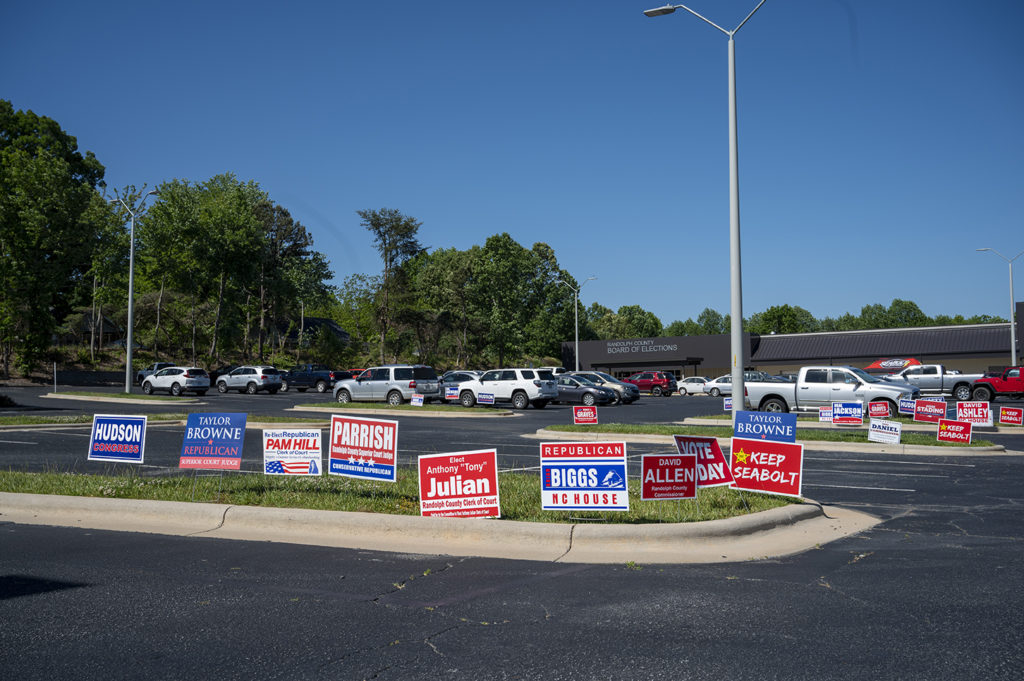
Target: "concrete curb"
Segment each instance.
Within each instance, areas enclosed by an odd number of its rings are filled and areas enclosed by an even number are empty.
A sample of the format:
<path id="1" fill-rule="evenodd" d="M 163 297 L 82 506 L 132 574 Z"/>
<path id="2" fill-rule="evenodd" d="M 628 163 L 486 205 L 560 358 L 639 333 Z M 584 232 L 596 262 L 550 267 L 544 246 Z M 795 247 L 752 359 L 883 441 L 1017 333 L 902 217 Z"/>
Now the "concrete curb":
<path id="1" fill-rule="evenodd" d="M 553 524 L 498 520 L 477 520 L 195 503 L 0 493 L 0 521 L 19 523 L 257 541 L 268 541 L 407 553 L 586 563 L 684 563 L 740 561 L 793 554 L 868 529 L 880 520 L 863 513 L 808 503 L 791 505 L 743 517 L 694 523 L 668 523 L 637 525 Z"/>
<path id="2" fill-rule="evenodd" d="M 991 426 L 974 426 L 973 433 L 1011 433 L 1024 434 L 1024 430 L 1021 430 L 1019 426 L 1002 426 L 998 423 Z M 720 419 L 687 418 L 675 423 L 680 425 L 701 426 L 711 426 L 726 427 Z M 918 432 L 934 432 L 937 424 L 921 423 L 902 423 L 902 430 Z M 836 428 L 830 424 L 817 421 L 804 421 L 798 420 L 797 427 L 812 429 L 825 429 Z M 867 432 L 869 428 L 869 423 L 862 426 L 841 426 L 845 430 L 862 431 Z"/>
<path id="3" fill-rule="evenodd" d="M 467 413 L 439 412 L 433 411 L 398 410 L 384 408 L 378 409 L 368 408 L 348 409 L 338 406 L 321 407 L 309 406 L 305 407 L 295 406 L 284 411 L 308 411 L 342 413 L 349 415 L 369 414 L 390 416 L 405 415 L 420 417 L 455 418 L 478 418 L 517 417 L 521 415 L 508 410 L 495 410 L 490 413 L 482 412 L 470 413 L 467 409 Z"/>
<path id="4" fill-rule="evenodd" d="M 143 405 L 151 406 L 160 405 L 190 405 L 203 404 L 206 403 L 197 398 L 145 400 L 141 399 L 78 395 L 55 393 L 48 393 L 40 396 L 41 398 L 52 399 L 59 399 L 83 401 L 105 402 L 109 403 Z"/>

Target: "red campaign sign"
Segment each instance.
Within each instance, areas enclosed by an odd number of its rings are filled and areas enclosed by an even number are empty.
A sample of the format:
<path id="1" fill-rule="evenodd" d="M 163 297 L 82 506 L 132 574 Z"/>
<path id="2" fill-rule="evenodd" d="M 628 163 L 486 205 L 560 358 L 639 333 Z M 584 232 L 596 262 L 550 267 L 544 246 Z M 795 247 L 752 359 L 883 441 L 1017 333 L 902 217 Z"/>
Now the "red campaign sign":
<path id="1" fill-rule="evenodd" d="M 970 444 L 972 435 L 972 424 L 968 422 L 940 419 L 937 434 L 937 441 Z"/>
<path id="2" fill-rule="evenodd" d="M 682 455 L 695 455 L 697 459 L 697 487 L 710 487 L 732 485 L 733 478 L 726 459 L 716 438 L 712 437 L 688 436 L 675 435 L 674 438 L 677 450 Z"/>
<path id="3" fill-rule="evenodd" d="M 761 440 L 753 440 L 733 437 L 731 446 L 732 474 L 735 479 L 734 488 L 744 490 L 801 498 L 802 476 L 803 444 Z"/>
<path id="4" fill-rule="evenodd" d="M 946 403 L 942 400 L 924 400 L 920 399 L 915 401 L 914 422 L 922 422 L 937 423 L 946 416 Z"/>
<path id="5" fill-rule="evenodd" d="M 875 401 L 869 402 L 869 418 L 888 418 L 891 416 L 889 402 L 884 400 L 882 401 Z"/>
<path id="6" fill-rule="evenodd" d="M 982 401 L 968 401 L 966 402 L 957 402 L 957 416 L 956 420 L 969 422 L 974 424 L 992 426 L 992 413 L 990 403 Z"/>
<path id="7" fill-rule="evenodd" d="M 360 478 L 395 482 L 397 473 L 398 421 L 332 415 L 329 445 L 329 474 Z"/>
<path id="8" fill-rule="evenodd" d="M 660 455 L 642 455 L 642 475 L 641 500 L 695 499 L 697 484 L 697 455 L 666 456 Z"/>
<path id="9" fill-rule="evenodd" d="M 1024 425 L 1024 409 L 1008 407 L 1000 407 L 1000 413 L 999 420 L 1000 424 L 1013 425 Z"/>
<path id="10" fill-rule="evenodd" d="M 598 421 L 597 408 L 593 406 L 574 406 L 573 411 L 574 425 L 597 425 Z"/>
<path id="11" fill-rule="evenodd" d="M 498 489 L 496 449 L 419 456 L 418 461 L 421 516 L 478 517 L 500 517 L 500 503 Z"/>

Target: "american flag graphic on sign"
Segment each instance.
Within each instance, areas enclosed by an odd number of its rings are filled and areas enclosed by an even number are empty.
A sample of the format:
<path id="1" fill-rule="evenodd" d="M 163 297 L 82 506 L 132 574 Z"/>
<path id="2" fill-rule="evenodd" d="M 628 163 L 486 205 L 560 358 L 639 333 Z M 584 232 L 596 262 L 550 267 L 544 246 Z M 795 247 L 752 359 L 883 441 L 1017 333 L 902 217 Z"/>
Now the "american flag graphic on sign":
<path id="1" fill-rule="evenodd" d="M 290 462 L 276 460 L 265 462 L 265 474 L 290 475 L 319 475 L 320 471 L 315 461 L 302 461 Z"/>

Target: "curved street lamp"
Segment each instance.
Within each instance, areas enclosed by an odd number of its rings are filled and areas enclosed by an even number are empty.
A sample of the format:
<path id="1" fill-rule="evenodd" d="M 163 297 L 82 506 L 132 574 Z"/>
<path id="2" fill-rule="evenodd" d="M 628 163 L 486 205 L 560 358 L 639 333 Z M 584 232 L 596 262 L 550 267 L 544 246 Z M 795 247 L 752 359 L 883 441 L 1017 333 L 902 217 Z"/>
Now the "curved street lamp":
<path id="1" fill-rule="evenodd" d="M 988 248 L 980 248 L 976 251 L 982 252 L 987 251 L 993 253 L 1008 263 L 1009 267 L 1010 314 L 1011 350 L 1011 366 L 1017 366 L 1016 338 L 1015 329 L 1016 324 L 1015 319 L 1015 304 L 1013 282 L 1013 261 L 1024 255 L 1024 251 L 1022 251 L 1012 258 L 1007 258 L 994 249 Z"/>
<path id="2" fill-rule="evenodd" d="M 118 200 L 131 216 L 130 239 L 130 252 L 128 298 L 128 312 L 126 346 L 127 353 L 126 360 L 125 383 L 125 393 L 131 393 L 132 377 L 133 337 L 134 315 L 134 264 L 135 242 L 134 237 L 136 214 L 119 195 Z M 142 206 L 150 195 L 159 195 L 159 190 L 152 190 L 143 196 L 137 210 L 141 211 Z"/>
<path id="3" fill-rule="evenodd" d="M 734 401 L 733 415 L 744 407 L 744 360 L 742 326 L 742 286 L 740 248 L 739 196 L 738 173 L 738 146 L 736 90 L 735 49 L 734 34 L 753 16 L 766 0 L 760 0 L 756 6 L 738 26 L 730 32 L 684 5 L 667 5 L 643 11 L 646 16 L 653 17 L 674 13 L 678 9 L 683 9 L 728 36 L 728 52 L 730 167 L 730 278 L 731 352 L 732 360 L 731 373 Z"/>
<path id="4" fill-rule="evenodd" d="M 582 288 L 588 281 L 597 279 L 597 276 L 591 276 L 576 287 L 561 279 L 556 280 L 555 283 L 561 283 L 573 290 L 575 295 L 574 299 L 575 303 L 574 307 L 575 321 L 575 371 L 579 371 L 579 346 L 578 319 L 579 297 L 579 293 Z"/>

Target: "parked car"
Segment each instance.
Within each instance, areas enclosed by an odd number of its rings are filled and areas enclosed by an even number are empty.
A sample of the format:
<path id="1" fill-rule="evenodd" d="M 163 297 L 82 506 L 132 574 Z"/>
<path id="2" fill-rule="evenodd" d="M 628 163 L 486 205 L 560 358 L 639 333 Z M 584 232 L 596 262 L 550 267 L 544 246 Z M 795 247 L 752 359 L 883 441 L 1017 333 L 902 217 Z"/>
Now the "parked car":
<path id="1" fill-rule="evenodd" d="M 579 375 L 562 374 L 557 377 L 557 397 L 555 401 L 560 403 L 581 404 L 587 406 L 611 404 L 618 400 L 617 393 L 609 388 L 602 387 Z"/>
<path id="2" fill-rule="evenodd" d="M 567 373 L 568 371 L 565 367 L 557 366 L 543 366 L 538 369 L 550 371 L 553 375 L 557 376 L 561 374 Z"/>
<path id="3" fill-rule="evenodd" d="M 443 399 L 443 394 L 439 393 L 439 381 L 436 373 L 432 367 L 425 365 L 385 365 L 366 369 L 356 377 L 339 381 L 335 384 L 334 393 L 335 400 L 341 403 L 356 401 L 384 401 L 392 405 L 398 405 L 411 399 L 414 394 L 422 394 L 425 402 L 432 400 Z"/>
<path id="4" fill-rule="evenodd" d="M 894 382 L 904 382 L 919 387 L 923 395 L 951 395 L 960 401 L 969 401 L 971 397 L 975 382 L 983 377 L 982 373 L 972 374 L 963 374 L 956 371 L 948 370 L 945 366 L 937 364 L 923 364 L 908 367 L 898 372 L 882 376 L 883 380 Z"/>
<path id="5" fill-rule="evenodd" d="M 217 380 L 220 376 L 228 374 L 239 366 L 235 364 L 223 364 L 208 371 L 211 383 L 212 386 L 216 384 Z"/>
<path id="6" fill-rule="evenodd" d="M 142 385 L 145 378 L 158 372 L 163 369 L 177 366 L 177 363 L 173 362 L 156 362 L 141 370 L 136 373 L 135 381 L 137 385 Z"/>
<path id="7" fill-rule="evenodd" d="M 835 402 L 860 402 L 887 401 L 891 415 L 897 413 L 900 399 L 920 399 L 921 393 L 918 388 L 908 384 L 890 383 L 873 376 L 861 369 L 848 366 L 810 366 L 801 368 L 795 383 L 783 381 L 751 381 L 744 384 L 746 395 L 743 402 L 750 409 L 769 412 L 811 412 Z"/>
<path id="8" fill-rule="evenodd" d="M 991 401 L 1000 396 L 1018 398 L 1024 396 L 1024 377 L 1022 373 L 1023 366 L 1006 368 L 1002 373 L 995 376 L 982 377 L 975 382 L 973 390 L 973 399 L 980 401 Z"/>
<path id="9" fill-rule="evenodd" d="M 668 396 L 672 394 L 677 390 L 677 386 L 675 378 L 673 374 L 663 371 L 647 371 L 636 373 L 623 380 L 636 385 L 640 391 L 649 392 L 654 396 Z"/>
<path id="10" fill-rule="evenodd" d="M 555 380 L 545 377 L 551 375 L 548 370 L 540 370 L 529 368 L 510 368 L 488 371 L 476 379 L 459 384 L 460 403 L 465 407 L 471 407 L 480 401 L 481 395 L 489 395 L 495 403 L 502 402 L 511 402 L 514 409 L 524 409 L 531 404 L 536 408 L 541 409 L 559 396 Z"/>
<path id="11" fill-rule="evenodd" d="M 597 371 L 582 371 L 578 372 L 571 372 L 567 375 L 574 376 L 581 376 L 602 387 L 608 388 L 616 392 L 616 402 L 623 404 L 630 404 L 638 400 L 640 396 L 639 388 L 635 384 L 623 382 L 606 373 Z"/>
<path id="12" fill-rule="evenodd" d="M 470 370 L 451 370 L 444 373 L 439 380 L 439 393 L 441 398 L 445 400 L 448 388 L 457 388 L 459 384 L 470 380 L 474 380 L 481 376 L 482 372 Z"/>
<path id="13" fill-rule="evenodd" d="M 178 396 L 186 392 L 192 392 L 200 396 L 205 395 L 211 386 L 208 374 L 204 369 L 196 367 L 181 367 L 173 366 L 162 369 L 154 374 L 148 376 L 143 380 L 142 387 L 143 392 L 148 395 L 158 391 L 168 391 L 171 395 Z"/>
<path id="14" fill-rule="evenodd" d="M 259 365 L 252 366 L 240 366 L 229 373 L 218 378 L 216 384 L 219 392 L 224 393 L 233 390 L 250 394 L 255 394 L 261 391 L 275 394 L 280 390 L 282 383 L 281 373 L 274 367 Z"/>
<path id="15" fill-rule="evenodd" d="M 710 380 L 709 377 L 697 376 L 687 377 L 677 381 L 677 385 L 680 395 L 687 395 L 702 394 L 705 392 L 703 388 L 706 383 Z"/>
<path id="16" fill-rule="evenodd" d="M 731 374 L 727 374 L 705 382 L 703 390 L 712 397 L 727 396 L 732 395 Z M 767 381 L 773 380 L 772 377 L 764 372 L 748 370 L 744 372 L 744 382 Z"/>
<path id="17" fill-rule="evenodd" d="M 281 391 L 284 392 L 290 389 L 294 389 L 303 392 L 314 387 L 318 393 L 325 393 L 332 389 L 336 381 L 342 378 L 352 378 L 352 373 L 335 371 L 322 364 L 307 363 L 294 366 L 286 372 L 282 372 L 282 380 Z"/>

